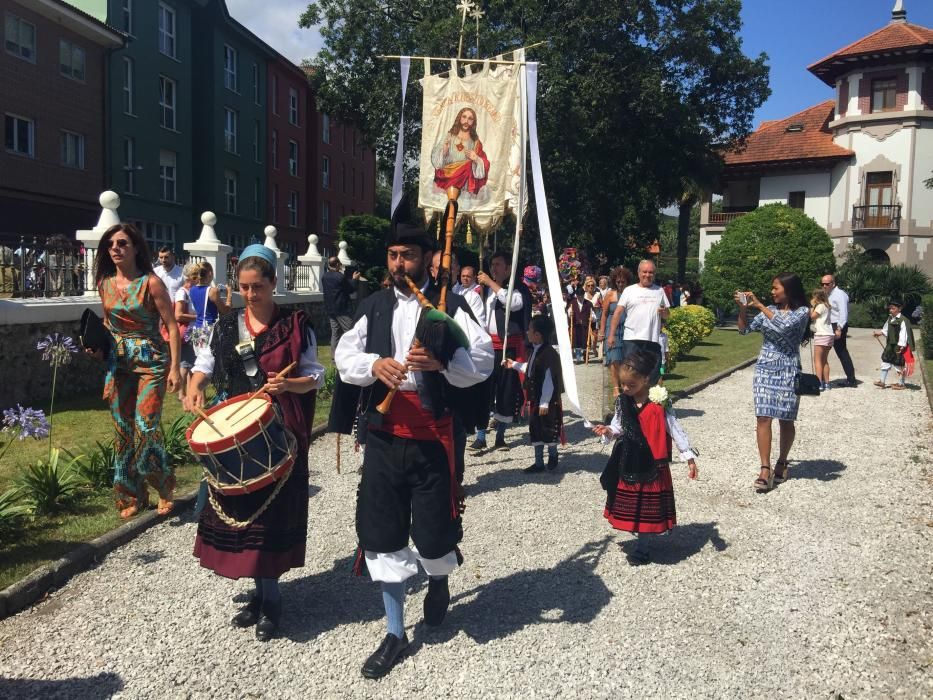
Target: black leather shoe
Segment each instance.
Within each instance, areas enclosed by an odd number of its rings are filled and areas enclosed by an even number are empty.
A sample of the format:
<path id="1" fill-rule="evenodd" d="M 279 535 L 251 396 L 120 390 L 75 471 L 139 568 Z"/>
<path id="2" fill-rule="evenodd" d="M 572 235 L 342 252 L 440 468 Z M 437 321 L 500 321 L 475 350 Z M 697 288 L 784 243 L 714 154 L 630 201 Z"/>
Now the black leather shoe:
<path id="1" fill-rule="evenodd" d="M 427 626 L 439 626 L 443 621 L 446 615 L 450 601 L 450 596 L 447 576 L 440 579 L 429 578 L 428 591 L 424 600 L 424 621 Z"/>
<path id="2" fill-rule="evenodd" d="M 553 456 L 549 456 L 546 468 L 549 471 L 553 471 L 557 468 L 558 464 L 558 459 L 557 454 Z"/>
<path id="3" fill-rule="evenodd" d="M 528 467 L 523 470 L 523 473 L 530 474 L 539 473 L 544 472 L 545 468 L 543 464 L 536 463 Z"/>
<path id="4" fill-rule="evenodd" d="M 256 639 L 262 642 L 268 641 L 275 637 L 281 617 L 281 602 L 272 604 L 263 602 L 256 626 Z"/>
<path id="5" fill-rule="evenodd" d="M 362 668 L 362 675 L 367 678 L 374 679 L 385 676 L 394 666 L 407 649 L 409 644 L 406 634 L 399 638 L 392 634 L 387 634 L 377 650 L 367 659 Z"/>
<path id="6" fill-rule="evenodd" d="M 487 449 L 487 445 L 485 441 L 477 439 L 466 448 L 472 451 L 481 451 Z"/>
<path id="7" fill-rule="evenodd" d="M 494 444 L 494 450 L 507 450 L 508 448 L 504 438 L 497 438 Z"/>
<path id="8" fill-rule="evenodd" d="M 260 608 L 260 598 L 254 593 L 250 598 L 246 606 L 242 607 L 236 615 L 232 618 L 231 622 L 233 626 L 241 628 L 247 628 L 256 624 L 259 618 Z"/>

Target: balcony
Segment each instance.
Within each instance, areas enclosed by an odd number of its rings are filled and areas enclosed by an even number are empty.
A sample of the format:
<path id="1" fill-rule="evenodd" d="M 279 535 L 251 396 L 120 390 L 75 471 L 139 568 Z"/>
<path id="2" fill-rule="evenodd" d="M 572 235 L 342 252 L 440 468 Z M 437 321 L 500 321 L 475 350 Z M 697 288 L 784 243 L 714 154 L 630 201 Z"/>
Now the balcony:
<path id="1" fill-rule="evenodd" d="M 709 216 L 709 224 L 714 225 L 726 225 L 748 213 L 745 211 L 735 211 L 731 212 L 711 212 Z"/>
<path id="2" fill-rule="evenodd" d="M 852 231 L 899 231 L 901 211 L 901 205 L 873 205 L 863 206 L 853 205 L 852 226 Z"/>

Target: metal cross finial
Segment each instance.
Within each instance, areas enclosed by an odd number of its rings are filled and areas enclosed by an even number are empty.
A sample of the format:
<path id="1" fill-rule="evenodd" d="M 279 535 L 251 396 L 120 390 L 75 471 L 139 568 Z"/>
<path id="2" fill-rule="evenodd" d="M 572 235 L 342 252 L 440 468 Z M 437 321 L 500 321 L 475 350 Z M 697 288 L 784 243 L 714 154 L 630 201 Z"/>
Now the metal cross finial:
<path id="1" fill-rule="evenodd" d="M 458 52 L 458 58 L 462 57 L 463 36 L 467 14 L 475 7 L 474 3 L 470 0 L 460 0 L 456 6 L 456 9 L 462 13 L 461 22 Z"/>
<path id="2" fill-rule="evenodd" d="M 479 51 L 479 23 L 481 18 L 485 16 L 485 12 L 480 9 L 478 5 L 471 11 L 470 16 L 476 20 L 476 57 L 478 58 L 480 54 Z"/>

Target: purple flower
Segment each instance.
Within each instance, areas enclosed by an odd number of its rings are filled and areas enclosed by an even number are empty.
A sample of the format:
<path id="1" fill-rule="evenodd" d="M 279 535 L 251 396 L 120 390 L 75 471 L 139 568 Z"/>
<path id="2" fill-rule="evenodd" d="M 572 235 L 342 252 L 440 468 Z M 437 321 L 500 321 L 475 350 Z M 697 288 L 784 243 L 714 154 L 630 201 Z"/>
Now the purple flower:
<path id="1" fill-rule="evenodd" d="M 71 360 L 71 354 L 78 353 L 78 348 L 73 339 L 69 336 L 64 336 L 58 333 L 54 333 L 39 340 L 37 344 L 37 349 L 43 352 L 42 359 L 50 362 L 53 366 L 57 367 L 64 364 L 68 364 Z"/>
<path id="2" fill-rule="evenodd" d="M 25 408 L 18 404 L 16 408 L 7 409 L 3 411 L 3 431 L 18 431 L 18 439 L 22 441 L 29 437 L 36 439 L 43 439 L 49 435 L 50 427 L 43 411 L 39 409 Z"/>

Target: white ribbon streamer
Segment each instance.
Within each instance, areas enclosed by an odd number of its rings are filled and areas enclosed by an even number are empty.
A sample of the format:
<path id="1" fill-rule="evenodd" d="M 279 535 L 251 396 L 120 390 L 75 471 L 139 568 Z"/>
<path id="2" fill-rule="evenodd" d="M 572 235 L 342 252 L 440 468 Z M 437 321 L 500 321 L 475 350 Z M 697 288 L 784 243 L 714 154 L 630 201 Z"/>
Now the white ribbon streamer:
<path id="1" fill-rule="evenodd" d="M 393 215 L 402 197 L 403 189 L 404 134 L 404 112 L 410 64 L 410 57 L 404 55 L 400 60 L 402 95 L 402 102 L 400 122 L 397 139 L 397 146 L 394 167 L 390 216 Z"/>
<path id="2" fill-rule="evenodd" d="M 553 316 L 558 342 L 558 347 L 564 388 L 571 411 L 582 417 L 586 428 L 593 426 L 586 418 L 581 407 L 572 356 L 566 309 L 563 299 L 563 294 L 547 207 L 542 174 L 536 119 L 537 62 L 526 63 L 528 121 L 532 171 L 536 206 L 547 284 L 552 306 Z"/>

